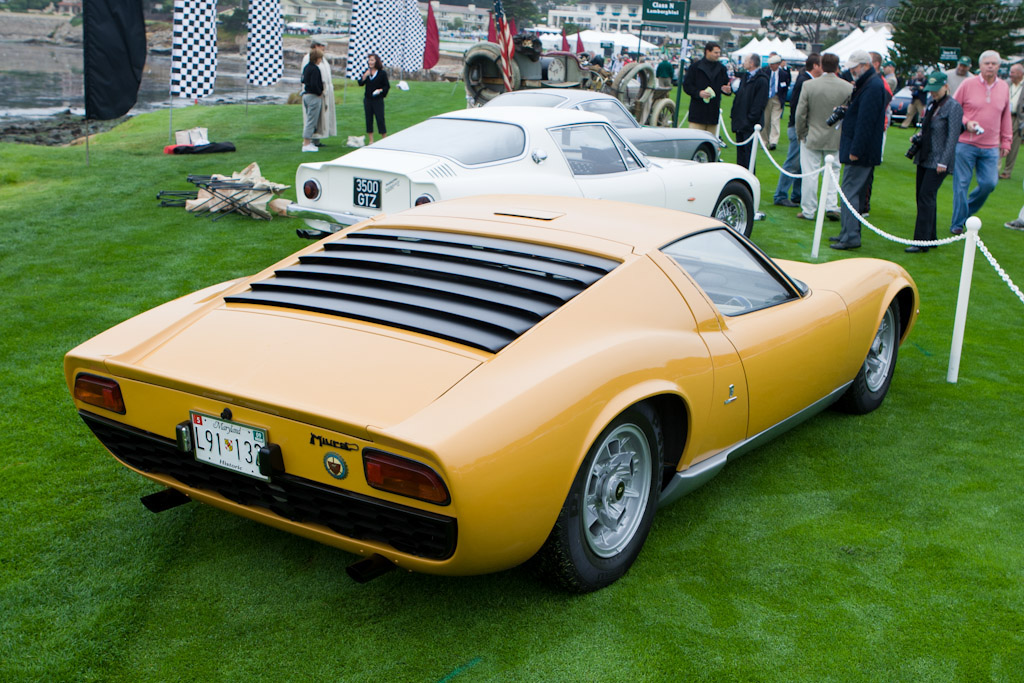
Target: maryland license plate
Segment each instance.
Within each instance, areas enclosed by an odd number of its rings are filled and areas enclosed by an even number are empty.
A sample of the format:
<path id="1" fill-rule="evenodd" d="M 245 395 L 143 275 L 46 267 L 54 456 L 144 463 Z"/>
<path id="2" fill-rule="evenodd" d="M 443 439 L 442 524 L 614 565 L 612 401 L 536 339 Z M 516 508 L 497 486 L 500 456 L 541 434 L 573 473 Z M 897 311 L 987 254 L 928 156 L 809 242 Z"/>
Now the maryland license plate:
<path id="1" fill-rule="evenodd" d="M 353 202 L 354 206 L 362 208 L 370 208 L 381 209 L 381 182 L 378 180 L 354 177 L 353 180 Z"/>
<path id="2" fill-rule="evenodd" d="M 260 449 L 268 443 L 266 430 L 191 411 L 190 415 L 194 436 L 194 453 L 198 461 L 268 482 L 270 478 L 260 472 Z"/>

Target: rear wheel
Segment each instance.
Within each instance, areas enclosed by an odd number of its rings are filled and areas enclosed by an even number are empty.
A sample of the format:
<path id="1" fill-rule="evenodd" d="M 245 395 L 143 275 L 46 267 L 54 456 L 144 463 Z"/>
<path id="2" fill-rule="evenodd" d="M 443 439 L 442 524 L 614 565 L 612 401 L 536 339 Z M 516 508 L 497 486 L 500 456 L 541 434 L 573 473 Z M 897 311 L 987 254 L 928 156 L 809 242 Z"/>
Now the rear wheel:
<path id="1" fill-rule="evenodd" d="M 710 144 L 701 144 L 695 151 L 691 159 L 700 163 L 708 163 L 713 161 L 715 156 L 714 151 Z"/>
<path id="2" fill-rule="evenodd" d="M 754 217 L 754 211 L 753 198 L 749 189 L 742 182 L 733 180 L 729 182 L 722 191 L 714 210 L 713 217 L 721 221 L 737 232 L 749 238 L 752 233 Z"/>
<path id="3" fill-rule="evenodd" d="M 879 407 L 887 394 L 894 373 L 898 352 L 900 334 L 899 323 L 900 318 L 898 301 L 893 299 L 883 316 L 866 358 L 857 376 L 836 405 L 841 409 L 852 414 L 864 414 L 872 411 Z"/>
<path id="4" fill-rule="evenodd" d="M 550 579 L 573 592 L 588 592 L 608 586 L 626 573 L 640 552 L 650 529 L 657 503 L 662 466 L 663 436 L 657 416 L 649 406 L 639 404 L 624 411 L 605 429 L 592 446 L 578 472 L 552 531 L 536 559 L 541 571 Z"/>
<path id="5" fill-rule="evenodd" d="M 653 106 L 650 116 L 651 122 L 654 126 L 661 127 L 671 127 L 674 113 L 675 113 L 675 103 L 671 100 L 667 98 L 661 98 Z"/>

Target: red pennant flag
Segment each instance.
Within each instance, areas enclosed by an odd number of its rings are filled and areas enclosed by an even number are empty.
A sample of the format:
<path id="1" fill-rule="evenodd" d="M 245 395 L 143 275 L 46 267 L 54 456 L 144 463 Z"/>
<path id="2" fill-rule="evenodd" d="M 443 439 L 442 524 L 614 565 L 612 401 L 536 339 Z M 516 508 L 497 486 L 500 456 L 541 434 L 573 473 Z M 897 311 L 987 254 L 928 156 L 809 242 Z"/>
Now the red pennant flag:
<path id="1" fill-rule="evenodd" d="M 430 69 L 438 63 L 439 59 L 439 32 L 432 5 L 429 1 L 428 4 L 428 12 L 426 28 L 426 38 L 423 56 L 423 69 Z"/>
<path id="2" fill-rule="evenodd" d="M 488 36 L 487 41 L 493 43 L 497 43 L 498 41 L 496 26 L 495 25 L 493 13 L 489 11 L 489 17 Z"/>
<path id="3" fill-rule="evenodd" d="M 576 53 L 579 54 L 585 52 L 584 46 L 581 37 L 581 32 L 577 32 L 577 38 Z"/>
<path id="4" fill-rule="evenodd" d="M 561 35 L 562 39 L 562 43 L 561 50 L 565 52 L 569 52 L 570 48 L 565 32 L 564 26 L 563 26 Z"/>
<path id="5" fill-rule="evenodd" d="M 518 34 L 517 26 L 515 21 L 513 17 L 508 17 L 508 21 L 510 22 L 510 26 L 511 34 L 514 36 Z"/>

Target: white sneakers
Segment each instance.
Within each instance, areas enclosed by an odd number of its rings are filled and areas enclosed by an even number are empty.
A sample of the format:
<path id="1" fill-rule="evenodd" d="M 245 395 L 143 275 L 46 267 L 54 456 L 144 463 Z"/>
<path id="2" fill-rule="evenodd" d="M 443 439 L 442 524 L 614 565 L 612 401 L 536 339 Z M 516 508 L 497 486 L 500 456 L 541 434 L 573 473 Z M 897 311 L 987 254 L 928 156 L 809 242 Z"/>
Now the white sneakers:
<path id="1" fill-rule="evenodd" d="M 303 145 L 301 151 L 304 152 L 317 152 L 318 150 L 317 146 L 313 144 L 309 144 L 311 145 Z"/>

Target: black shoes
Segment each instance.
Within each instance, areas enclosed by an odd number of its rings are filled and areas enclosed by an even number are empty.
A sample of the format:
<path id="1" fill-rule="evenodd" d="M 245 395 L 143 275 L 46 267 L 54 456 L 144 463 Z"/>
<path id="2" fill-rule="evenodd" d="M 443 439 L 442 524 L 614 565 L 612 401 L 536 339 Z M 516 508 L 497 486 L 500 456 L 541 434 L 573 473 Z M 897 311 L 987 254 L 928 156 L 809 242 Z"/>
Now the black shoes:
<path id="1" fill-rule="evenodd" d="M 841 213 L 838 211 L 826 211 L 826 217 L 831 221 L 839 221 L 841 218 Z"/>
<path id="2" fill-rule="evenodd" d="M 774 201 L 774 205 L 779 206 L 791 208 L 798 207 L 799 203 L 793 201 L 787 198 L 782 198 L 784 199 Z"/>
<path id="3" fill-rule="evenodd" d="M 907 247 L 904 251 L 907 253 L 924 253 L 929 251 L 929 247 L 924 247 L 913 245 Z"/>
<path id="4" fill-rule="evenodd" d="M 844 250 L 855 249 L 860 248 L 861 244 L 856 244 L 856 245 L 838 241 L 828 245 L 833 249 L 840 250 Z"/>

